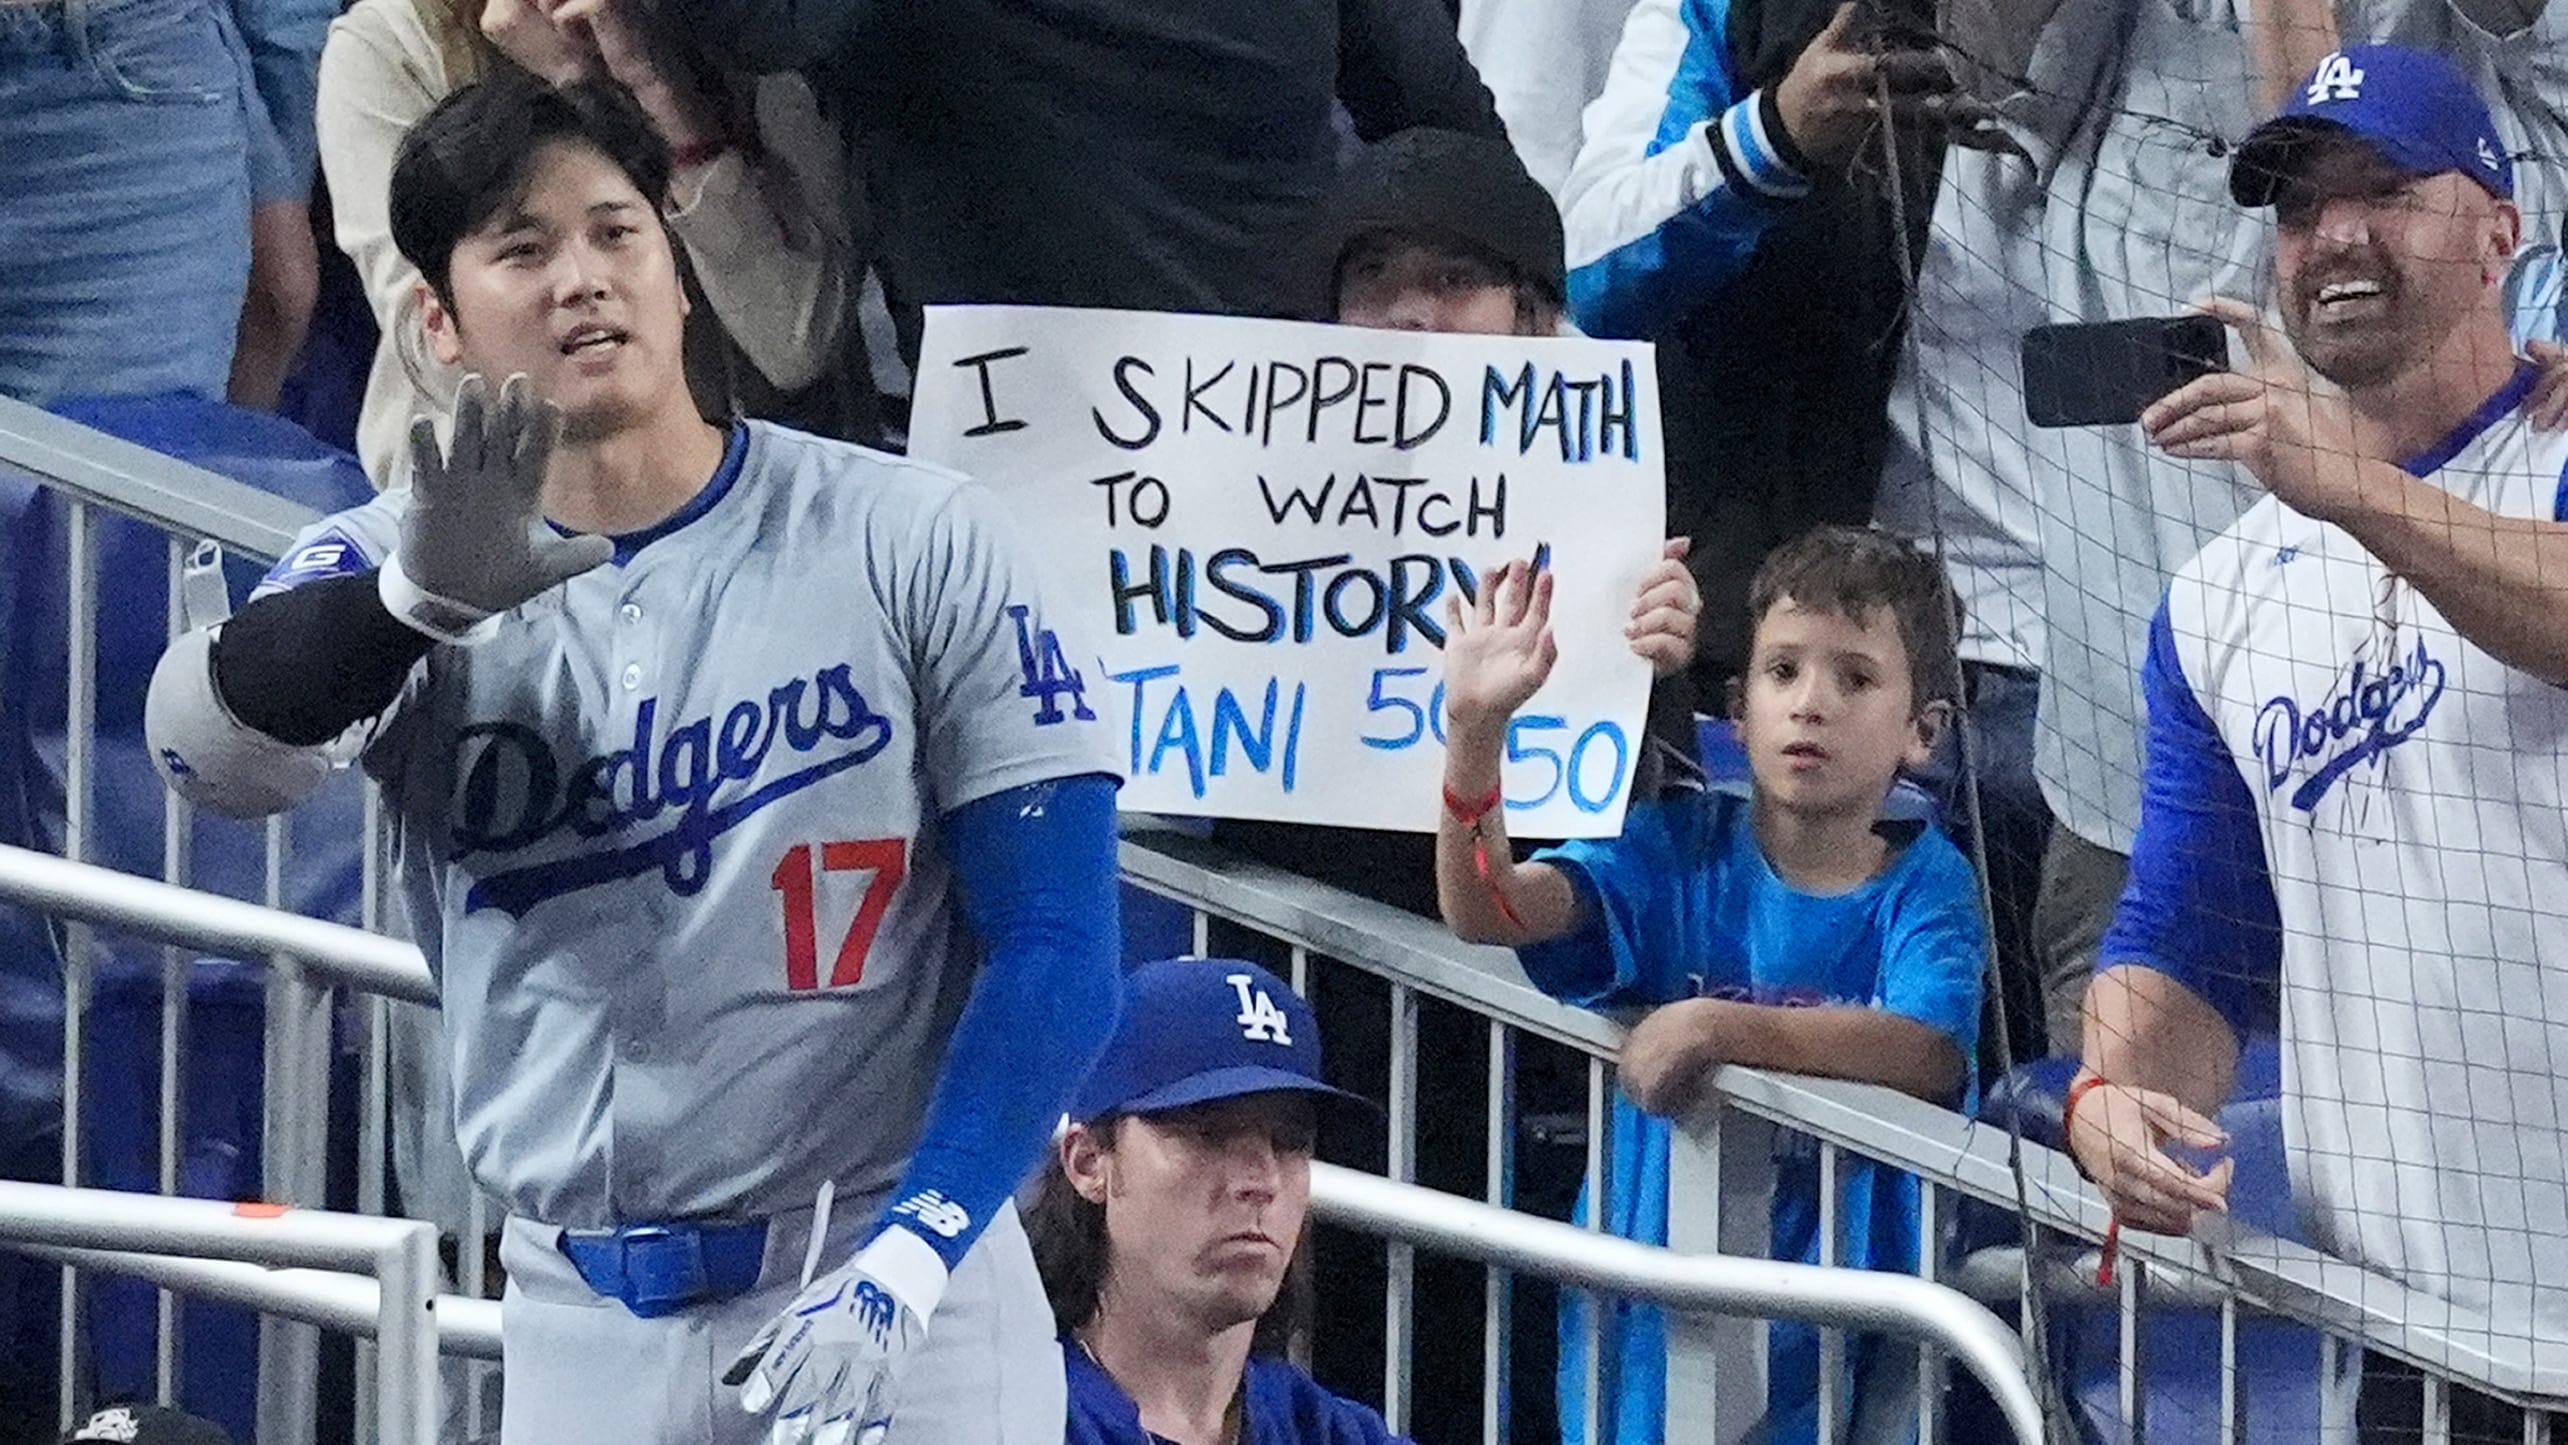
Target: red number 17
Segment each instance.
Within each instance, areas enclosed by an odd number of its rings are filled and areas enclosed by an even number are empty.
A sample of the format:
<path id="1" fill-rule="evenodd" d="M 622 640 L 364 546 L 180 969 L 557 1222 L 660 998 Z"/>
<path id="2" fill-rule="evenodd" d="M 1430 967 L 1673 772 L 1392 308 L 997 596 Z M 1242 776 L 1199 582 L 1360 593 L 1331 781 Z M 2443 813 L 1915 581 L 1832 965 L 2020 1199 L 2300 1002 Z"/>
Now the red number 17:
<path id="1" fill-rule="evenodd" d="M 792 991 L 818 990 L 816 899 L 818 873 L 870 871 L 873 876 L 838 951 L 827 987 L 838 989 L 861 981 L 868 953 L 892 897 L 905 877 L 906 845 L 902 838 L 821 843 L 815 871 L 812 844 L 798 844 L 784 854 L 771 875 L 771 888 L 783 895 L 787 982 Z"/>

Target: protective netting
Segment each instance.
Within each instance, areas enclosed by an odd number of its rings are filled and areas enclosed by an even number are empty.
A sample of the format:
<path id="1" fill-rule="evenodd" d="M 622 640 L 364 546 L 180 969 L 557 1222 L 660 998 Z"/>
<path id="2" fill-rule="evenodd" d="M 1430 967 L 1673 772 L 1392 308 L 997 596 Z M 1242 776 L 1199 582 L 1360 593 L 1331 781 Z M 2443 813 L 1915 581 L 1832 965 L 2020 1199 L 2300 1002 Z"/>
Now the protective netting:
<path id="1" fill-rule="evenodd" d="M 2347 1326 L 2340 1343 L 2246 1314 L 2233 1352 L 2165 1270 L 2147 1310 L 2147 1439 L 2219 1439 L 2224 1398 L 2247 1439 L 2532 1438 L 2544 1421 L 2418 1375 L 2525 1390 L 2568 1360 L 2568 696 L 2559 689 L 2568 559 L 2559 533 L 2568 436 L 2536 425 L 2541 369 L 2513 358 L 2558 334 L 2568 95 L 2561 21 L 2496 4 L 2285 6 L 2063 0 L 2047 14 L 1948 6 L 1946 36 L 2020 148 L 1949 151 L 1915 280 L 1883 515 L 1939 545 L 1968 609 L 1974 832 L 2000 913 L 1993 990 L 2009 997 L 2009 1060 L 2075 1054 L 2105 1080 L 2079 1099 L 2080 1156 L 2137 1228 L 2221 1191 L 2235 1225 L 2346 1263 L 2306 1273 Z M 2459 146 L 2439 176 L 2405 139 L 2369 145 L 2406 163 L 2383 180 L 2311 143 L 2289 153 L 2280 208 L 2241 205 L 2230 175 L 2250 131 L 2289 102 Z M 2092 1429 L 2120 1420 L 2113 1300 L 2053 1295 L 2043 1331 L 2053 1374 Z M 2495 151 L 2390 57 L 2359 48 L 2382 40 L 2445 57 L 2488 107 Z M 2179 394 L 2143 423 L 2134 404 L 2199 374 L 2201 302 L 2238 301 L 2221 361 L 2243 385 Z M 2247 1237 L 2233 1247 L 2252 1289 L 2303 1257 Z M 2167 325 L 2037 335 L 2036 328 L 2156 319 Z M 2099 957 L 2107 968 L 2081 1022 L 2077 994 Z M 2177 1104 L 2217 1118 L 2217 1142 Z"/>

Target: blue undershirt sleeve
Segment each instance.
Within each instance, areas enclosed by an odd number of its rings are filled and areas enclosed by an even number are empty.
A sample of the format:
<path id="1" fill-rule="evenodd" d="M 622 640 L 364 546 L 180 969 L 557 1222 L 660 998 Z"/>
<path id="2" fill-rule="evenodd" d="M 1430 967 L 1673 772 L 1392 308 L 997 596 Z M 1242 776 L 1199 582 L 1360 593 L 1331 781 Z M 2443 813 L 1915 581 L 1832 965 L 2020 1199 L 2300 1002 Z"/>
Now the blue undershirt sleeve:
<path id="1" fill-rule="evenodd" d="M 1036 1161 L 1075 1090 L 1112 1032 L 1120 1002 L 1114 778 L 1084 775 L 1008 788 L 956 808 L 943 819 L 964 917 L 984 945 L 986 960 L 949 1045 L 918 1147 L 880 1227 L 896 1223 L 913 1230 L 953 1269 Z"/>
<path id="2" fill-rule="evenodd" d="M 2246 1031 L 2281 970 L 2281 929 L 2255 804 L 2226 746 L 2185 678 L 2165 603 L 2156 614 L 2142 683 L 2148 718 L 2141 815 L 2128 882 L 2101 948 L 2099 968 L 2135 963 L 2168 974 L 2202 997 L 2238 1032 Z"/>

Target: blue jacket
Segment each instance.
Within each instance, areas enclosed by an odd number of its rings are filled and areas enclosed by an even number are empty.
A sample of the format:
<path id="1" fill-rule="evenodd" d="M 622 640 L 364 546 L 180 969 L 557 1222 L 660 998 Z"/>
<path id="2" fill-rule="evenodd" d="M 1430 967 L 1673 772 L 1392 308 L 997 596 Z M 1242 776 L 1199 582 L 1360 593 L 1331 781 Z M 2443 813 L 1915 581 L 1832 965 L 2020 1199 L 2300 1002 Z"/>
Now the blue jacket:
<path id="1" fill-rule="evenodd" d="M 1819 523 L 1866 523 L 1888 444 L 1887 398 L 1903 346 L 1905 275 L 1921 253 L 1940 160 L 1940 140 L 1909 134 L 1898 159 L 1905 204 L 1894 204 L 1877 154 L 1855 167 L 1814 167 L 1794 147 L 1773 95 L 1837 7 L 1833 0 L 1636 0 L 1600 96 L 1585 111 L 1582 147 L 1561 195 L 1571 318 L 1588 334 L 1657 342 L 1671 534 L 1695 539 L 1689 564 L 1703 588 L 1700 681 L 1712 684 L 1744 663 L 1749 632 L 1745 584 L 1772 546 Z M 1931 27 L 1927 0 L 1879 0 L 1871 7 L 1884 21 Z"/>
<path id="2" fill-rule="evenodd" d="M 1241 1445 L 1408 1445 L 1404 1438 L 1393 1435 L 1379 1414 L 1364 1405 L 1333 1395 L 1287 1361 L 1261 1357 L 1248 1361 Z M 1065 1339 L 1063 1347 L 1068 1390 L 1068 1417 L 1064 1445 L 1159 1445 L 1162 1439 L 1143 1428 L 1133 1399 L 1076 1343 Z"/>
<path id="3" fill-rule="evenodd" d="M 1729 0 L 1640 0 L 1626 26 L 1604 93 L 1584 113 L 1582 148 L 1563 190 L 1569 298 L 1575 321 L 1591 335 L 1646 339 L 1666 333 L 1737 280 L 1775 222 L 1813 187 L 1774 110 L 1770 89 L 1757 89 L 1743 76 L 1731 42 Z"/>

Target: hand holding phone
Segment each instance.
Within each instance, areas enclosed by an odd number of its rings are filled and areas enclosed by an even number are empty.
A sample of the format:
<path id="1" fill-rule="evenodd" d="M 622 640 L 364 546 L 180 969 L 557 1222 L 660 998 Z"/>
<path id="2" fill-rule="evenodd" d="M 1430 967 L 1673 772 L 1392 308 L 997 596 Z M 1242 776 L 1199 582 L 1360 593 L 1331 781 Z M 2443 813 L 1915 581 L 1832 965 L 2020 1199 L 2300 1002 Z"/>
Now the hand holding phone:
<path id="1" fill-rule="evenodd" d="M 2027 420 L 2045 428 L 2128 425 L 2136 422 L 2150 405 L 2201 376 L 2228 369 L 2228 331 L 2219 317 L 2199 312 L 2181 316 L 2035 327 L 2024 335 L 2020 355 Z"/>

